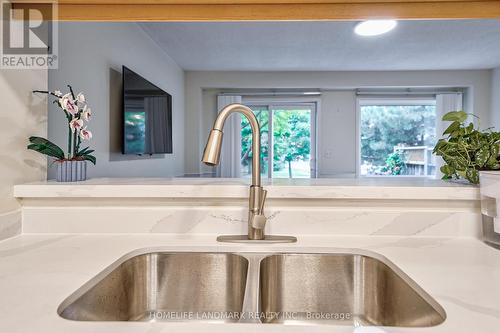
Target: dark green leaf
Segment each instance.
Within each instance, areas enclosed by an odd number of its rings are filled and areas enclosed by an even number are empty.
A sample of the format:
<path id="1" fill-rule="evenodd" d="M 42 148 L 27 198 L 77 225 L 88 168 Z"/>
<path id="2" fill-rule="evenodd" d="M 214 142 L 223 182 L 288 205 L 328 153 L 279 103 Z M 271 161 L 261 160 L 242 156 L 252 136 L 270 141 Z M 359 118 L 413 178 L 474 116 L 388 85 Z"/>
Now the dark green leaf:
<path id="1" fill-rule="evenodd" d="M 94 156 L 90 155 L 86 155 L 82 156 L 84 160 L 88 160 L 89 161 L 95 165 L 96 163 L 96 158 Z"/>
<path id="2" fill-rule="evenodd" d="M 39 137 L 35 137 L 33 136 L 28 139 L 31 143 L 27 148 L 58 159 L 64 159 L 64 153 L 62 149 L 53 143 L 46 139 Z"/>
<path id="3" fill-rule="evenodd" d="M 27 148 L 31 150 L 33 150 L 45 155 L 59 159 L 63 159 L 65 157 L 60 155 L 55 151 L 42 145 L 30 144 Z"/>
<path id="4" fill-rule="evenodd" d="M 83 149 L 79 151 L 78 151 L 76 155 L 79 156 L 83 156 L 89 154 L 90 154 L 96 150 L 89 150 L 89 147 L 87 147 Z"/>

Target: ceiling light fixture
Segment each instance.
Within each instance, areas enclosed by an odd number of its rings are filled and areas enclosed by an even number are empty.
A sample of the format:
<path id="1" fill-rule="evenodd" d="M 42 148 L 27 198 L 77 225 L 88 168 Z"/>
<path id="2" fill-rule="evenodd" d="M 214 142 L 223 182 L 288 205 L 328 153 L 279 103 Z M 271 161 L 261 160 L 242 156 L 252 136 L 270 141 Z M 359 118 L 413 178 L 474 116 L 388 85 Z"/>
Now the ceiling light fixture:
<path id="1" fill-rule="evenodd" d="M 383 34 L 389 32 L 395 28 L 397 24 L 397 20 L 369 20 L 358 23 L 354 29 L 355 33 L 361 36 L 375 36 Z"/>

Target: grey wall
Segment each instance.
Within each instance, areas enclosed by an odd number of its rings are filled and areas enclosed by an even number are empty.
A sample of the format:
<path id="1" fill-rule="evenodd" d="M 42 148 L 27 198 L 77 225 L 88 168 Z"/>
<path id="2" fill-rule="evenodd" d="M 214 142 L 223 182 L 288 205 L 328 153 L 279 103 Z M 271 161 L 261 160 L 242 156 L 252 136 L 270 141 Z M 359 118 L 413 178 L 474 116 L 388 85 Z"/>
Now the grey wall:
<path id="1" fill-rule="evenodd" d="M 57 89 L 64 90 L 67 84 L 72 84 L 76 91 L 84 91 L 93 112 L 93 119 L 88 125 L 94 136 L 90 144 L 96 151 L 97 165 L 89 168 L 89 177 L 170 177 L 184 174 L 184 72 L 136 23 L 86 23 L 60 22 L 59 27 L 59 69 L 49 71 L 49 89 L 53 90 Z M 122 65 L 129 67 L 173 96 L 173 154 L 138 157 L 140 156 L 121 155 L 121 71 Z M 50 105 L 48 121 L 48 134 L 50 139 L 65 147 L 67 135 L 65 118 L 57 107 Z M 50 179 L 55 177 L 55 170 L 51 168 L 48 174 Z"/>
<path id="2" fill-rule="evenodd" d="M 317 119 L 317 151 L 318 149 L 317 158 L 318 177 L 354 176 L 357 168 L 356 163 L 357 122 L 356 117 L 356 94 L 352 89 L 347 91 L 329 91 L 322 93 L 321 100 L 321 107 Z"/>
<path id="3" fill-rule="evenodd" d="M 491 125 L 494 126 L 497 131 L 500 131 L 500 67 L 493 69 L 492 73 L 491 96 L 491 111 L 492 109 L 491 116 L 492 120 Z"/>
<path id="4" fill-rule="evenodd" d="M 186 172 L 192 174 L 210 172 L 210 169 L 201 165 L 199 161 L 209 128 L 215 118 L 214 105 L 216 89 L 238 89 L 317 88 L 344 91 L 332 91 L 324 92 L 321 97 L 321 109 L 318 115 L 318 175 L 324 177 L 352 174 L 356 173 L 356 103 L 355 88 L 381 87 L 467 87 L 467 97 L 465 103 L 466 110 L 480 116 L 482 127 L 490 124 L 491 84 L 491 70 L 471 70 L 469 71 L 401 71 L 379 72 L 211 72 L 187 71 L 186 76 L 186 148 L 190 153 L 186 155 Z M 206 100 L 212 98 L 212 103 Z"/>

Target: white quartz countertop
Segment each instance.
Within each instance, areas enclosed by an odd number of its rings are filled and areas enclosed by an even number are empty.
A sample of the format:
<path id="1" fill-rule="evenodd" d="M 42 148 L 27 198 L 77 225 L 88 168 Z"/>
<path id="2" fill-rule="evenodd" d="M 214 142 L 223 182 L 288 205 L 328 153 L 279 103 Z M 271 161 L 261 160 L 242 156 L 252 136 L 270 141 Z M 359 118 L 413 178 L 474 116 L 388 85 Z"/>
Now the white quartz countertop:
<path id="1" fill-rule="evenodd" d="M 354 248 L 372 251 L 386 257 L 406 273 L 438 302 L 446 310 L 447 318 L 443 324 L 428 328 L 386 328 L 316 325 L 297 326 L 291 325 L 286 327 L 286 332 L 309 332 L 390 333 L 394 332 L 411 333 L 417 332 L 434 333 L 446 332 L 461 333 L 480 332 L 491 333 L 500 331 L 500 251 L 493 249 L 474 239 L 382 237 L 332 237 L 320 236 L 300 237 L 297 244 L 253 245 L 216 243 L 214 235 L 194 236 L 156 235 L 84 235 L 58 234 L 32 235 L 26 234 L 0 242 L 0 332 L 17 333 L 82 333 L 86 332 L 99 333 L 120 332 L 133 333 L 188 332 L 283 332 L 283 325 L 261 324 L 220 324 L 145 322 L 79 322 L 66 320 L 58 316 L 57 309 L 63 300 L 89 280 L 122 256 L 137 249 L 150 248 L 167 251 L 294 252 L 326 252 Z"/>
<path id="2" fill-rule="evenodd" d="M 71 183 L 58 183 L 54 181 L 50 181 L 16 185 L 14 189 L 14 196 L 20 198 L 169 198 L 248 198 L 248 190 L 249 180 L 243 179 L 197 178 L 95 178 L 83 182 Z M 268 198 L 305 199 L 381 199 L 436 200 L 479 200 L 479 187 L 460 183 L 429 179 L 407 178 L 351 178 L 347 179 L 276 179 L 263 181 L 263 185 L 268 191 Z"/>

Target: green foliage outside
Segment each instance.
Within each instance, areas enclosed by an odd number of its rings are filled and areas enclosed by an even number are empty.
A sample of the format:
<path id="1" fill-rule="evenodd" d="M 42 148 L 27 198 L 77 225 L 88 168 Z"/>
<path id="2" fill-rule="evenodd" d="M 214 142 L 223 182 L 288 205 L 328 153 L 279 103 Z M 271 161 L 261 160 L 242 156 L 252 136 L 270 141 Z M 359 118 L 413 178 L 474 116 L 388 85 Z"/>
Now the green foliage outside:
<path id="1" fill-rule="evenodd" d="M 282 175 L 285 170 L 289 178 L 296 176 L 292 167 L 293 161 L 304 161 L 310 158 L 311 129 L 310 114 L 310 110 L 275 110 L 273 114 L 273 173 Z M 269 154 L 268 150 L 269 120 L 269 111 L 255 109 L 254 111 L 261 127 L 261 138 L 262 144 L 261 157 L 261 173 L 267 176 L 268 158 Z M 241 128 L 242 146 L 241 165 L 248 166 L 251 162 L 252 155 L 251 150 L 251 129 L 247 120 L 242 117 Z"/>
<path id="2" fill-rule="evenodd" d="M 368 174 L 386 174 L 393 166 L 397 159 L 401 160 L 397 164 L 404 164 L 403 157 L 394 155 L 394 147 L 399 145 L 408 146 L 434 146 L 435 140 L 435 105 L 367 105 L 361 107 L 361 117 L 360 121 L 361 133 L 361 163 L 372 166 Z M 400 173 L 404 170 L 398 169 Z"/>
<path id="3" fill-rule="evenodd" d="M 288 177 L 293 179 L 292 161 L 306 160 L 310 158 L 310 139 L 311 135 L 310 130 L 310 112 L 306 110 L 298 110 L 296 111 L 278 111 L 274 112 L 273 119 L 274 151 L 273 171 L 279 171 L 284 168 L 288 168 Z"/>
<path id="4" fill-rule="evenodd" d="M 406 167 L 406 160 L 404 154 L 398 151 L 394 152 L 388 156 L 385 162 L 386 164 L 381 170 L 384 174 L 391 175 L 401 175 L 403 174 Z"/>
<path id="5" fill-rule="evenodd" d="M 261 174 L 265 177 L 267 177 L 268 167 L 268 146 L 269 124 L 269 114 L 267 110 L 254 109 L 254 113 L 259 123 L 261 130 L 261 157 L 260 155 Z M 245 117 L 241 117 L 241 144 L 242 148 L 241 153 L 241 165 L 248 168 L 251 163 L 253 155 L 251 149 L 251 141 L 252 134 L 251 127 L 248 121 Z"/>
<path id="6" fill-rule="evenodd" d="M 463 111 L 453 111 L 444 115 L 442 121 L 452 121 L 443 134 L 445 138 L 439 140 L 434 149 L 433 153 L 442 157 L 445 163 L 440 170 L 444 174 L 443 179 L 459 178 L 463 178 L 474 184 L 479 183 L 479 170 L 500 170 L 500 132 L 495 132 L 490 130 L 482 131 L 475 128 L 473 123 L 465 124 L 469 114 Z"/>

